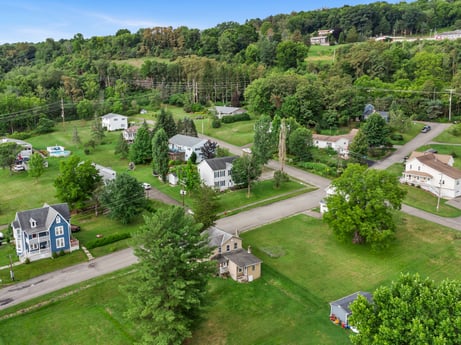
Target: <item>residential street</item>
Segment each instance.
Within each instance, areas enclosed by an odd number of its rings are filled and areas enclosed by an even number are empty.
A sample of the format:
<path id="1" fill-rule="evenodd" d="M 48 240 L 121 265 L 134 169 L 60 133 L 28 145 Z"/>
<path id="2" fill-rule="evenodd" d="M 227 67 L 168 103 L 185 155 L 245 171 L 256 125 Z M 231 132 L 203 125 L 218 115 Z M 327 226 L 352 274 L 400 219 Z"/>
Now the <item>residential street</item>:
<path id="1" fill-rule="evenodd" d="M 94 266 L 84 263 L 38 277 L 0 290 L 0 310 L 27 300 L 83 281 L 127 267 L 135 263 L 137 259 L 134 255 L 132 249 L 127 249 L 93 260 Z M 218 220 L 217 226 L 230 233 L 243 232 L 299 213 L 306 212 L 311 209 L 319 206 L 319 202 L 325 195 L 325 188 L 329 185 L 330 180 L 309 173 L 293 167 L 286 166 L 284 170 L 290 175 L 302 182 L 318 187 L 315 191 L 271 204 L 246 211 Z M 432 130 L 427 133 L 421 133 L 409 143 L 401 147 L 390 157 L 374 165 L 373 168 L 384 169 L 397 162 L 401 162 L 404 156 L 409 154 L 417 148 L 432 141 L 433 138 L 447 128 L 448 124 L 431 124 Z M 402 211 L 409 214 L 461 231 L 461 218 L 445 218 L 403 205 Z M 210 138 L 221 146 L 227 148 L 234 154 L 240 155 L 242 152 L 241 148 Z M 279 168 L 279 163 L 275 161 L 270 161 L 268 167 L 275 170 Z M 200 137 L 209 138 L 205 136 L 200 135 Z"/>

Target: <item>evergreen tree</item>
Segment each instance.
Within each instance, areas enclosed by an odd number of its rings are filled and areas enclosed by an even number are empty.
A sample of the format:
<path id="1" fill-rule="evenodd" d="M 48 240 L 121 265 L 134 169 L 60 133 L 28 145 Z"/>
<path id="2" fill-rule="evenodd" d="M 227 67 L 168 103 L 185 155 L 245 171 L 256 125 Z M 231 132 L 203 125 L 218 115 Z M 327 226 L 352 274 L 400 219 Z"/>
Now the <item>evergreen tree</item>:
<path id="1" fill-rule="evenodd" d="M 100 144 L 103 140 L 105 136 L 104 129 L 102 126 L 101 120 L 99 118 L 95 117 L 91 129 L 91 135 L 92 139 L 96 144 Z"/>
<path id="2" fill-rule="evenodd" d="M 173 116 L 171 112 L 167 111 L 163 108 L 162 108 L 157 116 L 157 121 L 154 128 L 154 133 L 156 133 L 160 128 L 164 129 L 165 132 L 167 136 L 167 138 L 170 138 L 177 134 L 178 134 L 176 124 L 173 118 Z"/>
<path id="3" fill-rule="evenodd" d="M 109 182 L 103 190 L 100 198 L 101 202 L 109 211 L 109 217 L 114 219 L 124 224 L 129 224 L 140 215 L 146 206 L 145 191 L 136 178 L 125 173 L 123 173 L 116 176 L 115 180 Z"/>
<path id="4" fill-rule="evenodd" d="M 191 337 L 193 328 L 200 319 L 201 307 L 205 300 L 207 289 L 207 282 L 214 266 L 208 259 L 210 252 L 206 238 L 200 235 L 200 226 L 196 224 L 192 217 L 185 214 L 181 207 L 175 206 L 161 209 L 149 216 L 144 217 L 145 223 L 134 237 L 135 245 L 135 254 L 139 260 L 133 281 L 126 288 L 128 299 L 128 306 L 126 315 L 140 326 L 143 330 L 142 343 L 149 344 L 182 345 L 186 339 Z"/>
<path id="5" fill-rule="evenodd" d="M 73 131 L 72 139 L 72 143 L 77 146 L 80 146 L 81 144 L 81 139 L 78 133 L 78 131 L 77 127 L 74 126 Z"/>
<path id="6" fill-rule="evenodd" d="M 136 164 L 144 164 L 150 162 L 152 158 L 151 133 L 148 127 L 145 121 L 140 127 L 137 132 L 136 137 L 134 141 L 130 146 L 129 156 L 131 161 L 132 161 Z"/>
<path id="7" fill-rule="evenodd" d="M 114 153 L 117 155 L 118 155 L 123 159 L 127 158 L 129 154 L 129 146 L 126 140 L 124 139 L 123 134 L 121 132 L 117 142 Z"/>
<path id="8" fill-rule="evenodd" d="M 181 134 L 194 137 L 198 137 L 198 135 L 194 121 L 188 117 L 184 117 L 183 119 L 178 120 L 177 125 L 177 134 Z"/>
<path id="9" fill-rule="evenodd" d="M 153 172 L 161 176 L 163 182 L 166 182 L 166 178 L 169 170 L 169 158 L 168 154 L 169 150 L 168 145 L 168 138 L 163 128 L 160 128 L 155 134 L 152 140 L 152 162 Z"/>

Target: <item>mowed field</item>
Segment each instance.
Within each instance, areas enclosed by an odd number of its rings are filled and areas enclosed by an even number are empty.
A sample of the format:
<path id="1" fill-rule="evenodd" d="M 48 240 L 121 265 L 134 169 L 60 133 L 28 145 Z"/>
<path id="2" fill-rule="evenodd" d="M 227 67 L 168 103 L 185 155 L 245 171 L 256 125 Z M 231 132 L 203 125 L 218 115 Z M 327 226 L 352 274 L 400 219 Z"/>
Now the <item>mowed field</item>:
<path id="1" fill-rule="evenodd" d="M 357 291 L 372 291 L 382 284 L 388 284 L 403 272 L 418 272 L 423 278 L 427 276 L 438 281 L 447 278 L 455 279 L 460 276 L 461 238 L 460 233 L 402 214 L 397 214 L 399 229 L 390 248 L 381 252 L 372 252 L 369 247 L 338 242 L 327 227 L 321 220 L 302 215 L 298 215 L 242 234 L 245 247 L 251 244 L 254 254 L 263 259 L 263 276 L 250 284 L 239 284 L 229 279 L 212 278 L 209 287 L 210 294 L 203 319 L 188 344 L 349 344 L 349 332 L 329 322 L 329 302 Z M 131 344 L 139 333 L 136 325 L 124 319 L 123 312 L 126 307 L 124 293 L 120 288 L 131 276 L 127 274 L 110 280 L 103 278 L 94 286 L 66 297 L 61 298 L 45 307 L 0 321 L 0 344 L 10 344 L 9 339 L 17 339 L 14 344 L 33 344 L 40 337 L 40 344 L 102 344 L 110 340 L 110 344 Z M 28 325 L 40 325 L 38 332 L 24 332 L 22 328 Z M 56 329 L 65 330 L 66 336 L 57 334 Z"/>

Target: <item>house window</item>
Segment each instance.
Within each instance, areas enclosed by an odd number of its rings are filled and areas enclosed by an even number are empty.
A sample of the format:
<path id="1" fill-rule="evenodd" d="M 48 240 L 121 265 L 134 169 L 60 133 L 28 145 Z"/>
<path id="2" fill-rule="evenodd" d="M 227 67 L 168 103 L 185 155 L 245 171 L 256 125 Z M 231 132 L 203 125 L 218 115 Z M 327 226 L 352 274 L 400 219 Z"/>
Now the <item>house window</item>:
<path id="1" fill-rule="evenodd" d="M 222 177 L 226 176 L 225 175 L 225 170 L 223 170 L 219 172 L 219 176 Z"/>
<path id="2" fill-rule="evenodd" d="M 57 238 L 56 241 L 56 248 L 61 248 L 65 247 L 65 242 L 64 238 Z"/>
<path id="3" fill-rule="evenodd" d="M 55 236 L 60 236 L 64 235 L 64 227 L 62 226 L 57 226 L 55 229 Z"/>
<path id="4" fill-rule="evenodd" d="M 216 171 L 214 173 L 214 178 L 218 178 L 219 177 L 219 173 L 220 172 Z"/>
<path id="5" fill-rule="evenodd" d="M 231 176 L 232 174 L 232 170 L 228 170 L 228 176 Z"/>
<path id="6" fill-rule="evenodd" d="M 58 216 L 56 219 L 56 223 L 58 224 L 61 223 L 61 218 Z"/>
<path id="7" fill-rule="evenodd" d="M 33 251 L 38 250 L 38 243 L 34 243 L 30 245 L 30 250 Z"/>
<path id="8" fill-rule="evenodd" d="M 252 271 L 255 271 L 255 265 L 252 265 Z"/>
<path id="9" fill-rule="evenodd" d="M 30 224 L 31 228 L 35 228 L 37 225 L 36 221 L 34 219 L 30 218 Z"/>
<path id="10" fill-rule="evenodd" d="M 226 245 L 226 251 L 229 252 L 230 250 L 230 245 Z"/>
<path id="11" fill-rule="evenodd" d="M 240 266 L 238 269 L 239 274 L 240 273 L 242 272 L 242 268 Z"/>
<path id="12" fill-rule="evenodd" d="M 225 181 L 223 180 L 224 181 L 220 181 L 220 186 L 225 186 Z"/>
<path id="13" fill-rule="evenodd" d="M 238 245 L 238 244 L 236 241 L 234 244 L 234 249 L 237 249 Z"/>
<path id="14" fill-rule="evenodd" d="M 218 253 L 221 253 L 222 252 L 222 248 L 220 247 L 218 247 Z"/>

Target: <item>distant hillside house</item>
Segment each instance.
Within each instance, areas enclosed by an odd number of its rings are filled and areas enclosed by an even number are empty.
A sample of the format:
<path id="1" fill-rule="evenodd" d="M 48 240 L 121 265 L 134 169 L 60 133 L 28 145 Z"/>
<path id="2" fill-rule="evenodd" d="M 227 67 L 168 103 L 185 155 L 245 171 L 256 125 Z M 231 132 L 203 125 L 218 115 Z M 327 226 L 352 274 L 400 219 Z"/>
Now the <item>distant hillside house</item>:
<path id="1" fill-rule="evenodd" d="M 450 199 L 461 196 L 461 170 L 457 169 L 453 167 L 453 157 L 446 155 L 441 155 L 428 152 L 414 152 L 407 160 L 405 164 L 405 169 L 399 182 L 419 187 L 430 192 L 436 196 L 443 198 Z"/>
<path id="2" fill-rule="evenodd" d="M 15 242 L 16 252 L 21 262 L 23 262 L 28 259 L 31 261 L 52 257 L 53 253 L 66 252 L 71 252 L 79 249 L 79 241 L 71 239 L 70 211 L 66 203 L 60 204 L 51 205 L 45 204 L 40 208 L 17 212 L 15 218 L 11 224 Z"/>
<path id="3" fill-rule="evenodd" d="M 102 121 L 102 127 L 109 131 L 123 130 L 127 128 L 128 128 L 128 117 L 126 116 L 121 115 L 112 113 L 110 113 L 101 117 Z"/>
<path id="4" fill-rule="evenodd" d="M 133 143 L 135 139 L 139 126 L 131 126 L 123 130 L 123 139 L 129 143 Z"/>
<path id="5" fill-rule="evenodd" d="M 198 169 L 201 181 L 206 185 L 210 187 L 214 188 L 220 191 L 223 191 L 233 187 L 234 185 L 232 178 L 232 163 L 238 156 L 228 156 L 202 160 L 198 165 Z"/>
<path id="6" fill-rule="evenodd" d="M 197 157 L 196 163 L 202 162 L 203 157 L 201 149 L 207 141 L 206 139 L 202 139 L 195 137 L 189 136 L 178 134 L 169 139 L 169 150 L 173 153 L 184 152 L 184 161 L 188 161 L 193 152 L 195 152 Z"/>
<path id="7" fill-rule="evenodd" d="M 362 119 L 365 120 L 367 120 L 369 116 L 370 116 L 373 114 L 378 114 L 387 122 L 389 122 L 390 119 L 389 112 L 381 111 L 376 111 L 374 106 L 371 104 L 367 104 L 364 109 L 364 111 L 362 115 Z"/>
<path id="8" fill-rule="evenodd" d="M 220 276 L 229 276 L 234 280 L 240 282 L 250 282 L 261 277 L 261 267 L 262 261 L 251 253 L 250 247 L 246 250 L 242 248 L 242 241 L 240 237 L 228 233 L 215 227 L 211 227 L 206 230 L 208 233 L 208 245 L 214 249 L 210 259 L 217 261 L 217 271 Z"/>
<path id="9" fill-rule="evenodd" d="M 243 114 L 247 112 L 245 109 L 237 107 L 217 106 L 215 108 L 216 116 L 220 119 L 225 116 L 230 116 L 239 114 Z"/>
<path id="10" fill-rule="evenodd" d="M 317 147 L 322 149 L 331 148 L 340 154 L 342 157 L 347 159 L 349 151 L 348 149 L 350 144 L 356 135 L 359 129 L 352 129 L 348 134 L 332 136 L 317 134 L 313 134 L 313 145 Z"/>
<path id="11" fill-rule="evenodd" d="M 317 35 L 313 36 L 310 37 L 310 41 L 312 45 L 329 45 L 329 35 L 333 33 L 333 30 L 328 29 L 326 30 L 318 30 Z"/>

